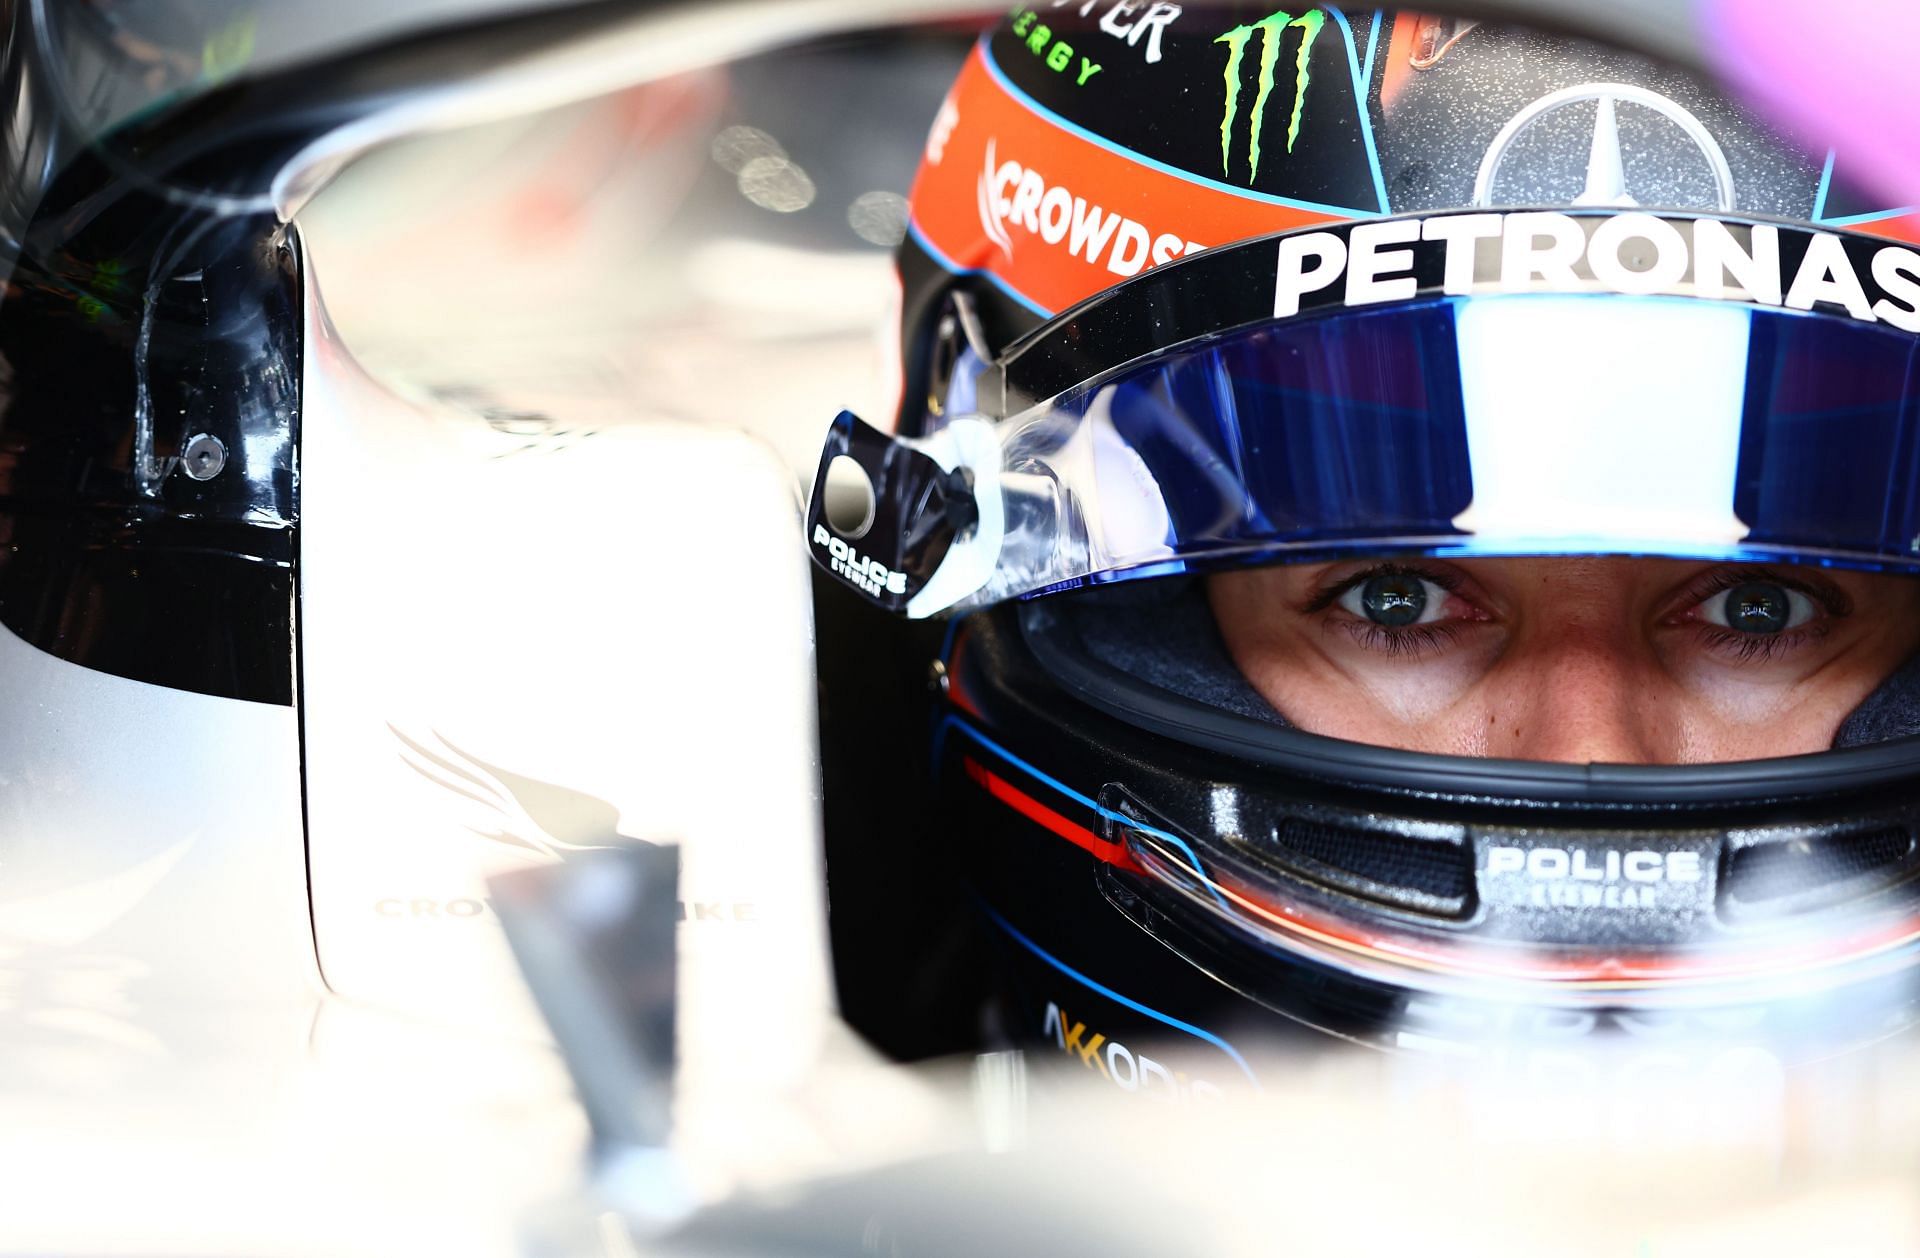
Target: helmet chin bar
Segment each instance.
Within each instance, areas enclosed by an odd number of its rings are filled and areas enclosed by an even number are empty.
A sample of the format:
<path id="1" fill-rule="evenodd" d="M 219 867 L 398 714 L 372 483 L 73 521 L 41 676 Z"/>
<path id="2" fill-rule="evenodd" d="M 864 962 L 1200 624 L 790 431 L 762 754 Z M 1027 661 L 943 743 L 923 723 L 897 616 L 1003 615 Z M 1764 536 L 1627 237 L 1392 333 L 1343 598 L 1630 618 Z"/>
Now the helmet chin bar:
<path id="1" fill-rule="evenodd" d="M 1920 955 L 1920 904 L 1913 881 L 1915 811 L 1828 823 L 1723 828 L 1674 819 L 1670 828 L 1603 826 L 1579 821 L 1519 826 L 1435 823 L 1411 800 L 1394 814 L 1349 812 L 1248 784 L 1212 788 L 1212 823 L 1227 811 L 1239 824 L 1229 832 L 1191 818 L 1184 824 L 1115 819 L 1144 816 L 1144 806 L 1128 801 L 1105 818 L 1117 858 L 1099 872 L 1107 901 L 1149 934 L 1260 1004 L 1323 1029 L 1378 1042 L 1406 1032 L 1422 1010 L 1482 1023 L 1490 1008 L 1519 1007 L 1581 1015 L 1674 1017 L 1832 1005 L 1879 1028 L 1887 1017 L 1909 1019 L 1912 969 Z M 1395 882 L 1378 847 L 1416 843 L 1457 862 L 1457 894 L 1443 897 Z M 1813 1038 L 1860 1033 L 1834 1024 L 1772 1026 L 1769 1035 Z M 1820 872 L 1852 856 L 1865 868 L 1822 883 Z"/>
<path id="2" fill-rule="evenodd" d="M 1063 683 L 1042 602 L 969 619 L 952 658 L 942 780 L 973 828 L 959 839 L 981 852 L 983 896 L 1016 923 L 1019 905 L 1050 906 L 1071 922 L 1114 911 L 1205 974 L 1252 1003 L 1313 1027 L 1372 1043 L 1482 1037 L 1504 1026 L 1502 1010 L 1560 1011 L 1571 1025 L 1609 1025 L 1626 1016 L 1697 1027 L 1732 1018 L 1800 1054 L 1832 1040 L 1864 1039 L 1913 1020 L 1912 980 L 1920 948 L 1920 778 L 1888 768 L 1872 788 L 1814 784 L 1661 803 L 1633 802 L 1632 770 L 1621 770 L 1622 797 L 1549 802 L 1523 787 L 1491 797 L 1467 774 L 1449 791 L 1340 771 L 1342 754 L 1361 764 L 1375 750 L 1275 728 L 1276 745 L 1317 744 L 1318 757 L 1256 759 L 1178 736 L 1165 721 L 1136 722 L 1126 679 L 1113 679 L 1104 702 L 1091 705 L 1084 677 Z M 1095 863 L 1095 886 L 1081 872 L 1045 885 L 1048 855 L 1077 826 Z M 1430 770 L 1474 762 L 1420 756 Z M 1130 987 L 1127 994 L 1151 1004 L 1155 991 Z M 1688 770 L 1644 770 L 1664 782 Z M 1702 784 L 1728 766 L 1701 766 Z"/>
<path id="3" fill-rule="evenodd" d="M 1622 832 L 1569 828 L 1561 833 L 1476 827 L 1458 851 L 1474 861 L 1475 885 L 1442 919 L 1457 931 L 1422 929 L 1424 913 L 1393 910 L 1413 895 L 1287 848 L 1280 840 L 1300 819 L 1283 817 L 1262 836 L 1215 834 L 1185 842 L 1155 827 L 1117 826 L 1144 898 L 1164 907 L 1172 896 L 1224 935 L 1361 978 L 1422 993 L 1581 1008 L 1717 1008 L 1820 993 L 1907 966 L 1920 946 L 1920 916 L 1908 895 L 1825 919 L 1780 886 L 1782 845 L 1886 839 L 1878 888 L 1892 885 L 1910 848 L 1911 816 L 1837 836 L 1815 826 L 1727 835 L 1710 830 Z M 1830 902 L 1836 892 L 1875 890 L 1875 877 L 1865 873 L 1818 890 Z M 1344 889 L 1362 908 L 1343 910 L 1314 889 Z M 1807 918 L 1766 908 L 1769 898 L 1796 898 Z"/>

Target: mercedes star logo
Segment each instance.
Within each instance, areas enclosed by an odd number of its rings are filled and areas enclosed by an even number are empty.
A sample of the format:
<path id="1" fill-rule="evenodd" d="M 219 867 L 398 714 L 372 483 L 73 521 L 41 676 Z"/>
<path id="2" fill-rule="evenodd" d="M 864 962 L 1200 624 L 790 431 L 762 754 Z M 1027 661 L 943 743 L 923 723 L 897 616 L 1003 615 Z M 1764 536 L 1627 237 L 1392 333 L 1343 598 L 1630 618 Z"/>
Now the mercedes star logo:
<path id="1" fill-rule="evenodd" d="M 1623 101 L 1655 111 L 1680 128 L 1711 167 L 1718 194 L 1720 212 L 1736 210 L 1733 177 L 1723 150 L 1699 119 L 1666 96 L 1639 87 L 1616 83 L 1590 83 L 1562 89 L 1532 102 L 1512 118 L 1497 135 L 1481 163 L 1475 185 L 1473 203 L 1476 207 L 1491 208 L 1494 180 L 1518 138 L 1543 117 L 1568 106 L 1589 101 L 1598 103 L 1584 190 L 1572 202 L 1579 206 L 1635 207 L 1640 204 L 1627 189 L 1616 116 L 1616 103 Z"/>

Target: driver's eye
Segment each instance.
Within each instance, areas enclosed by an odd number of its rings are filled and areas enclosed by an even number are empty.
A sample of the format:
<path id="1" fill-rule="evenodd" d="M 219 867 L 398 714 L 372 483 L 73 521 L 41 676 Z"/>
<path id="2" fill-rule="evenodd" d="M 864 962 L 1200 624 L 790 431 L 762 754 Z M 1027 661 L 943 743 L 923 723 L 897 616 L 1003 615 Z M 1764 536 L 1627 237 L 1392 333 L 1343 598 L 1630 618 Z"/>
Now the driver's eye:
<path id="1" fill-rule="evenodd" d="M 1708 598 L 1700 606 L 1700 616 L 1706 623 L 1756 636 L 1776 635 L 1805 625 L 1815 617 L 1817 609 L 1812 599 L 1799 591 L 1772 582 L 1749 582 L 1734 587 Z"/>
<path id="2" fill-rule="evenodd" d="M 1400 628 L 1433 623 L 1439 620 L 1449 592 L 1433 581 L 1409 574 L 1382 574 L 1355 585 L 1341 596 L 1338 604 L 1350 614 L 1387 628 Z"/>

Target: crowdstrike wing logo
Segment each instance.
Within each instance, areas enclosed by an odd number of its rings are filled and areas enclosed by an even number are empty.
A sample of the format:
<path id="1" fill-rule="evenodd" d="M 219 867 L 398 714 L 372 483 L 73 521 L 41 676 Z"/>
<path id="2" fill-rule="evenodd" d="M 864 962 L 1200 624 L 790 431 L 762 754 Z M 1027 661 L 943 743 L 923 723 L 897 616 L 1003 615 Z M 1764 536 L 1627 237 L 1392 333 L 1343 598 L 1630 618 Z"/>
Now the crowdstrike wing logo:
<path id="1" fill-rule="evenodd" d="M 1010 264 L 1014 257 L 1013 230 L 1018 229 L 1034 243 L 1102 268 L 1118 278 L 1128 278 L 1206 247 L 1178 233 L 1159 231 L 1116 210 L 1110 210 L 1017 160 L 1000 161 L 995 140 L 988 140 L 978 196 L 979 215 L 984 235 L 1001 250 Z"/>
<path id="2" fill-rule="evenodd" d="M 984 170 L 978 185 L 978 205 L 980 218 L 985 235 L 999 248 L 1010 262 L 1014 259 L 1014 246 L 1002 215 L 996 189 L 1000 166 L 997 159 L 997 140 L 989 139 L 987 143 Z"/>
<path id="3" fill-rule="evenodd" d="M 1494 184 L 1522 136 L 1537 122 L 1554 113 L 1584 103 L 1596 103 L 1596 112 L 1584 187 L 1572 203 L 1579 206 L 1633 208 L 1643 204 L 1628 188 L 1617 117 L 1617 102 L 1625 102 L 1651 110 L 1673 124 L 1697 150 L 1715 182 L 1719 210 L 1730 213 L 1737 207 L 1733 176 L 1724 151 L 1700 119 L 1668 97 L 1646 89 L 1620 83 L 1589 83 L 1556 91 L 1527 105 L 1502 128 L 1489 148 L 1477 173 L 1473 199 L 1475 207 L 1490 208 L 1494 203 Z"/>
<path id="4" fill-rule="evenodd" d="M 1310 80 L 1310 52 L 1327 19 L 1324 12 L 1315 8 L 1301 16 L 1279 11 L 1258 22 L 1241 26 L 1218 37 L 1214 42 L 1228 46 L 1228 57 L 1225 71 L 1226 99 L 1221 131 L 1223 171 L 1228 178 L 1233 178 L 1233 157 L 1247 50 L 1258 36 L 1261 49 L 1256 89 L 1249 118 L 1247 186 L 1255 184 L 1260 170 L 1267 112 L 1278 82 L 1282 55 L 1288 31 L 1297 28 L 1302 32 L 1293 61 L 1293 101 L 1286 137 L 1287 152 L 1292 152 L 1300 131 Z"/>
<path id="5" fill-rule="evenodd" d="M 618 833 L 619 812 L 612 804 L 587 794 L 515 774 L 467 754 L 436 733 L 437 748 L 429 747 L 389 724 L 389 729 L 402 746 L 402 759 L 421 776 L 469 802 L 467 830 L 493 842 L 557 859 L 576 853 L 608 849 L 617 844 L 637 842 Z"/>

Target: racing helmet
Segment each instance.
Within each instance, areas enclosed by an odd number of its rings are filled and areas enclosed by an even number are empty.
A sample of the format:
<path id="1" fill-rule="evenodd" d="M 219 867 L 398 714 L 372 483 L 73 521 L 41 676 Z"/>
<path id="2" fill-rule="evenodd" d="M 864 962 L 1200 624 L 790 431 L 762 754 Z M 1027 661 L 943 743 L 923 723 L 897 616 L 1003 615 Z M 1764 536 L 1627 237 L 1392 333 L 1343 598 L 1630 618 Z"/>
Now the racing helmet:
<path id="1" fill-rule="evenodd" d="M 1437 755 L 1327 738 L 1296 727 L 1240 673 L 1200 590 L 1205 574 L 1254 566 L 1371 557 L 1624 556 L 1920 573 L 1920 447 L 1914 388 L 1920 320 L 1920 219 L 1854 188 L 1845 158 L 1776 131 L 1692 73 L 1623 50 L 1533 30 L 1409 12 L 1101 1 L 1022 5 L 975 47 L 932 128 L 902 252 L 904 400 L 888 431 L 843 414 L 828 435 L 806 526 L 823 583 L 898 620 L 890 648 L 864 620 L 845 677 L 826 677 L 829 853 L 836 888 L 854 860 L 887 868 L 886 900 L 955 884 L 993 947 L 996 1025 L 1128 1089 L 1196 1099 L 1259 1086 L 1244 1038 L 1307 1028 L 1382 1045 L 1462 1044 L 1509 1032 L 1681 1034 L 1705 1026 L 1797 1041 L 1904 1024 L 1920 887 L 1920 674 L 1896 670 L 1819 754 L 1696 765 L 1574 764 Z M 887 802 L 860 838 L 834 838 L 836 790 L 873 797 L 882 778 Z M 867 730 L 856 764 L 834 767 L 833 713 Z M 887 670 L 920 704 L 870 706 Z"/>

